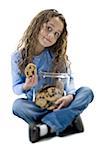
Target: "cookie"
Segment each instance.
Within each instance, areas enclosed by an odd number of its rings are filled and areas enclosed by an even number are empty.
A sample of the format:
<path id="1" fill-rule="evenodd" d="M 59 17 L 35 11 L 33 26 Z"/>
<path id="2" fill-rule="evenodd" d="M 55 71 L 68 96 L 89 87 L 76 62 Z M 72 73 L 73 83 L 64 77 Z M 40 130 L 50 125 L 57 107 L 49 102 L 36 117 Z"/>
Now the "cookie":
<path id="1" fill-rule="evenodd" d="M 45 107 L 47 104 L 47 102 L 45 98 L 45 93 L 44 92 L 40 92 L 36 95 L 35 100 L 36 105 L 37 105 L 42 108 L 46 108 Z"/>
<path id="2" fill-rule="evenodd" d="M 63 92 L 58 88 L 54 86 L 48 86 L 42 89 L 36 94 L 35 101 L 36 105 L 37 105 L 42 108 L 47 108 L 45 109 L 51 110 L 55 108 L 56 108 L 56 106 L 55 101 L 63 96 Z"/>
<path id="3" fill-rule="evenodd" d="M 54 86 L 53 87 L 49 87 L 46 92 L 45 95 L 45 99 L 47 99 L 47 101 L 54 102 L 58 99 L 62 97 L 63 95 L 62 91 L 58 88 Z"/>
<path id="4" fill-rule="evenodd" d="M 36 70 L 36 65 L 32 63 L 30 63 L 26 66 L 25 70 L 25 74 L 27 78 L 29 78 L 33 76 L 34 75 L 36 75 L 37 69 Z"/>

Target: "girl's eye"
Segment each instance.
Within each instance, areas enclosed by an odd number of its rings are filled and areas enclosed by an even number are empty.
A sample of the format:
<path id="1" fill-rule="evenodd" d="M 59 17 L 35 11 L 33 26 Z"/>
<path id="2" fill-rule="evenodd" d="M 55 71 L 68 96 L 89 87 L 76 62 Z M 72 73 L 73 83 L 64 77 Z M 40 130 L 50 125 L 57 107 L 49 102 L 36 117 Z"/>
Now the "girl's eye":
<path id="1" fill-rule="evenodd" d="M 47 28 L 49 32 L 52 31 L 52 28 L 48 26 Z"/>
<path id="2" fill-rule="evenodd" d="M 55 32 L 55 37 L 58 38 L 59 38 L 60 34 L 59 32 Z"/>

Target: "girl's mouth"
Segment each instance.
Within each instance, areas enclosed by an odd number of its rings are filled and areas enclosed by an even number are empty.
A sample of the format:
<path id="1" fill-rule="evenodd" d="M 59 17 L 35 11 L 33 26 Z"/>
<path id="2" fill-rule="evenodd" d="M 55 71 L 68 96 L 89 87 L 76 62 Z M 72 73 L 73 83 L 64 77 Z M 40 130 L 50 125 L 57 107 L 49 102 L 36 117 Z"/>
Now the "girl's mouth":
<path id="1" fill-rule="evenodd" d="M 44 39 L 50 43 L 51 43 L 51 40 L 47 38 L 44 37 Z"/>

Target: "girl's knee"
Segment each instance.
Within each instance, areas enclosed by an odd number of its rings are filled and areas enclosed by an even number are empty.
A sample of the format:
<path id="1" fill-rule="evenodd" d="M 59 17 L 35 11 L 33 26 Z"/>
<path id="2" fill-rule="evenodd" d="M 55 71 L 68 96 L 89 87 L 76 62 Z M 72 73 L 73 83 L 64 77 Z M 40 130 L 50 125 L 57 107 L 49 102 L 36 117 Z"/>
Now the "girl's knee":
<path id="1" fill-rule="evenodd" d="M 22 99 L 16 99 L 14 103 L 13 102 L 13 107 L 12 108 L 13 114 L 17 114 L 21 109 L 23 101 Z"/>
<path id="2" fill-rule="evenodd" d="M 87 87 L 81 87 L 77 90 L 83 93 L 82 94 L 86 95 L 86 96 L 90 97 L 91 101 L 94 99 L 94 94 L 91 88 Z"/>

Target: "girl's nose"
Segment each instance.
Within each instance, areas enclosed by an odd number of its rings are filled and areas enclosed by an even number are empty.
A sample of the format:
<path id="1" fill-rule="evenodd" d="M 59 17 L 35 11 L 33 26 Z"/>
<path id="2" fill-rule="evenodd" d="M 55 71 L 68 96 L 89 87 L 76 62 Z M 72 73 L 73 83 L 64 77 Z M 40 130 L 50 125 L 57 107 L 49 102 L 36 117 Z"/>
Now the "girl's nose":
<path id="1" fill-rule="evenodd" d="M 49 40 L 53 40 L 54 38 L 54 33 L 52 32 L 48 34 L 48 36 Z"/>

